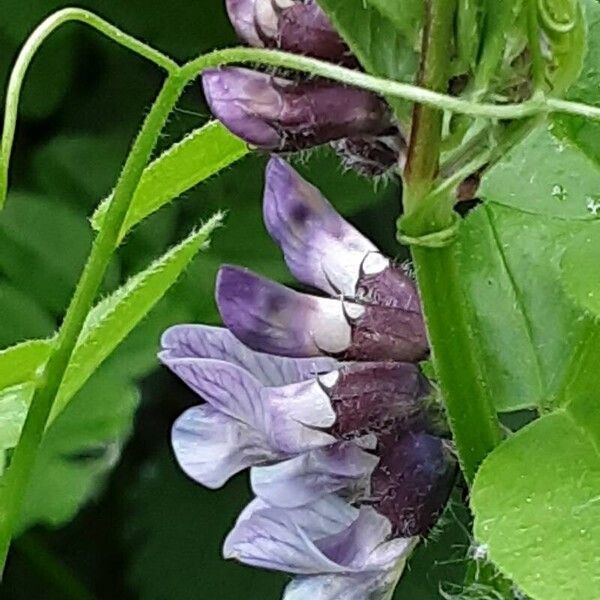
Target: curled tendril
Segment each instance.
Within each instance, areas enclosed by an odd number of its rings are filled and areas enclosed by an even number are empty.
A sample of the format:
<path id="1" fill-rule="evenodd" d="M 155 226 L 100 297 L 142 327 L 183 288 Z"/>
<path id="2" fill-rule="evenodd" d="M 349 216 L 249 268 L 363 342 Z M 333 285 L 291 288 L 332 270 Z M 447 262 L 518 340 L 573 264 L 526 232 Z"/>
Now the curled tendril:
<path id="1" fill-rule="evenodd" d="M 538 9 L 542 24 L 546 30 L 553 33 L 564 34 L 568 33 L 574 29 L 576 25 L 578 12 L 577 7 L 577 0 L 538 0 Z"/>

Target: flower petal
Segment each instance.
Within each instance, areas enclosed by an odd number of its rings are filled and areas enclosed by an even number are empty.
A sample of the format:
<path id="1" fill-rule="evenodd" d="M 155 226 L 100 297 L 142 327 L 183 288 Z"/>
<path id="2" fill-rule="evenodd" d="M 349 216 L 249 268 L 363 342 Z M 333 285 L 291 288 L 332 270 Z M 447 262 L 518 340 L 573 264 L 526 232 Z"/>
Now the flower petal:
<path id="1" fill-rule="evenodd" d="M 382 571 L 368 571 L 363 573 L 341 574 L 330 574 L 296 577 L 285 589 L 282 600 L 305 600 L 309 598 L 313 600 L 391 600 L 397 583 L 405 566 L 405 560 L 401 559 L 394 569 Z"/>
<path id="2" fill-rule="evenodd" d="M 167 366 L 213 407 L 228 416 L 238 420 L 257 431 L 276 454 L 293 454 L 333 443 L 336 439 L 321 429 L 329 426 L 335 419 L 327 394 L 313 381 L 280 388 L 267 388 L 246 370 L 227 362 L 213 359 L 180 358 L 167 360 Z M 299 390 L 295 398 L 294 390 Z"/>
<path id="3" fill-rule="evenodd" d="M 298 574 L 309 574 L 325 572 L 342 572 L 343 568 L 328 559 L 313 543 L 312 538 L 334 533 L 346 528 L 356 516 L 357 511 L 335 496 L 329 496 L 311 506 L 293 510 L 270 508 L 252 511 L 248 518 L 237 523 L 226 539 L 223 551 L 225 558 L 235 558 L 246 564 Z"/>
<path id="4" fill-rule="evenodd" d="M 172 429 L 172 444 L 176 458 L 183 471 L 194 480 L 212 489 L 219 488 L 233 475 L 253 464 L 259 464 L 276 458 L 277 454 L 270 449 L 264 437 L 255 430 L 241 422 L 227 416 L 207 404 L 189 409 L 176 420 Z"/>
<path id="5" fill-rule="evenodd" d="M 379 460 L 376 456 L 359 448 L 356 444 L 348 442 L 314 450 L 283 462 L 267 466 L 252 468 L 251 473 L 251 485 L 255 494 L 273 506 L 292 508 L 306 505 L 332 493 L 344 490 L 344 496 L 351 496 L 358 490 L 364 490 L 368 488 L 370 476 Z"/>
<path id="6" fill-rule="evenodd" d="M 263 386 L 257 379 L 244 369 L 224 361 L 212 359 L 177 358 L 168 360 L 165 364 L 192 389 L 217 410 L 229 416 L 262 430 L 265 422 L 265 406 L 261 398 Z"/>
<path id="7" fill-rule="evenodd" d="M 256 29 L 254 12 L 256 0 L 226 0 L 226 7 L 229 18 L 240 39 L 255 47 L 262 47 L 264 44 Z"/>
<path id="8" fill-rule="evenodd" d="M 352 333 L 345 314 L 348 308 L 338 301 L 299 293 L 261 277 L 247 270 L 227 266 L 220 269 L 217 279 L 217 303 L 224 323 L 240 341 L 257 351 L 294 357 L 317 356 L 321 354 L 341 354 L 350 346 Z M 357 315 L 363 314 L 362 308 L 354 305 L 351 309 Z"/>
<path id="9" fill-rule="evenodd" d="M 160 357 L 164 363 L 173 358 L 210 358 L 224 360 L 247 370 L 266 386 L 279 386 L 299 382 L 336 368 L 338 363 L 334 358 L 320 357 L 301 359 L 282 357 L 256 352 L 241 343 L 231 332 L 224 328 L 204 325 L 178 325 L 168 329 L 163 335 L 161 340 L 162 350 Z"/>
<path id="10" fill-rule="evenodd" d="M 265 223 L 270 234 L 281 246 L 288 266 L 295 277 L 300 281 L 334 295 L 339 294 L 354 296 L 361 272 L 361 266 L 367 255 L 373 254 L 372 263 L 379 261 L 381 271 L 389 265 L 389 260 L 381 256 L 374 245 L 341 217 L 315 186 L 307 182 L 283 159 L 274 156 L 267 165 L 263 210 Z"/>

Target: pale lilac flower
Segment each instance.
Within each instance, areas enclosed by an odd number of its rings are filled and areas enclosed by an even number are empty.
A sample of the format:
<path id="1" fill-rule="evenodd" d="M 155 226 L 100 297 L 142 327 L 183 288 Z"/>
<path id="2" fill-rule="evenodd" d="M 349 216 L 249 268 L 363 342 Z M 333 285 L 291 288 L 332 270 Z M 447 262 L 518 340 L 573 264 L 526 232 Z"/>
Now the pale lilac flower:
<path id="1" fill-rule="evenodd" d="M 232 132 L 249 143 L 263 149 L 281 151 L 297 150 L 315 146 L 350 135 L 375 134 L 384 132 L 392 126 L 390 111 L 385 102 L 372 93 L 319 80 L 297 82 L 252 70 L 238 67 L 223 67 L 204 71 L 202 79 L 206 100 L 213 114 Z"/>
<path id="2" fill-rule="evenodd" d="M 428 531 L 446 503 L 456 465 L 455 461 L 439 439 L 426 434 L 405 433 L 399 436 L 398 444 L 382 450 L 382 457 L 363 493 L 352 498 L 356 507 L 344 502 L 339 495 L 313 494 L 310 502 L 302 505 L 290 502 L 303 486 L 297 482 L 290 486 L 283 506 L 280 495 L 258 498 L 242 514 L 225 542 L 224 555 L 249 564 L 301 575 L 286 591 L 285 599 L 308 597 L 309 593 L 317 598 L 332 600 L 336 598 L 386 598 L 390 594 L 417 539 Z M 282 490 L 286 489 L 279 480 L 278 487 Z"/>
<path id="3" fill-rule="evenodd" d="M 285 589 L 284 600 L 312 598 L 316 600 L 359 600 L 387 598 L 401 573 L 406 559 L 416 542 L 416 538 L 391 538 L 390 522 L 370 507 L 355 508 L 336 496 L 326 496 L 313 504 L 293 509 L 283 509 L 269 506 L 260 500 L 255 501 L 243 513 L 224 543 L 224 557 L 235 558 L 247 564 L 291 573 L 299 576 Z"/>
<path id="4" fill-rule="evenodd" d="M 425 423 L 423 399 L 429 392 L 429 387 L 414 365 L 397 363 L 347 365 L 323 375 L 314 376 L 315 370 L 334 366 L 325 362 L 286 359 L 255 353 L 245 348 L 225 330 L 199 326 L 179 327 L 166 331 L 160 359 L 167 366 L 205 400 L 206 404 L 188 409 L 176 422 L 173 429 L 173 446 L 180 465 L 192 478 L 209 487 L 219 487 L 232 475 L 250 466 L 281 460 L 319 448 L 326 448 L 340 440 L 357 440 L 370 433 L 396 427 L 408 428 L 415 423 Z M 247 368 L 252 368 L 271 383 L 285 371 L 289 380 L 304 376 L 303 380 L 285 385 L 266 385 Z M 352 459 L 372 467 L 371 458 L 355 452 Z M 225 340 L 226 344 L 206 344 L 206 338 Z M 182 344 L 182 340 L 194 339 L 193 346 Z M 363 477 L 363 467 L 355 477 Z"/>

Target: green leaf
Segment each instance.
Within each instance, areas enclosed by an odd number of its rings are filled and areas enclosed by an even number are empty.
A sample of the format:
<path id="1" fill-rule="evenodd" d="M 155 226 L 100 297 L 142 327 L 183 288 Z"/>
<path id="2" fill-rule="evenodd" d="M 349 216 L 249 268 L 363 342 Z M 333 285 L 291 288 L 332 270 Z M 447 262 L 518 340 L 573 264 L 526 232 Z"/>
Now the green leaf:
<path id="1" fill-rule="evenodd" d="M 475 517 L 474 533 L 478 541 L 484 544 L 492 561 L 530 597 L 546 600 L 561 600 L 568 598 L 595 600 L 598 596 L 600 576 L 600 455 L 593 439 L 600 433 L 598 418 L 592 427 L 585 426 L 567 409 L 543 417 L 520 431 L 489 455 L 478 473 L 471 494 L 471 502 Z M 592 402 L 597 413 L 597 395 Z"/>
<path id="2" fill-rule="evenodd" d="M 199 230 L 193 233 L 185 240 L 170 250 L 148 268 L 132 278 L 124 285 L 96 306 L 89 314 L 66 372 L 51 415 L 57 415 L 65 406 L 73 395 L 116 347 L 147 314 L 174 283 L 189 264 L 198 251 L 206 247 L 208 240 L 214 229 L 221 225 L 223 214 L 217 213 Z"/>
<path id="3" fill-rule="evenodd" d="M 500 162 L 484 176 L 480 189 L 480 195 L 482 199 L 536 214 L 572 219 L 589 219 L 600 218 L 600 214 L 594 215 L 599 210 L 593 208 L 597 202 L 600 209 L 600 167 L 586 156 L 577 146 L 567 139 L 558 139 L 544 127 L 539 127 L 530 133 L 524 140 L 505 155 Z"/>
<path id="4" fill-rule="evenodd" d="M 319 4 L 328 15 L 337 30 L 345 40 L 366 71 L 378 76 L 401 81 L 412 81 L 417 68 L 417 55 L 412 41 L 406 38 L 391 20 L 370 4 L 360 0 L 318 0 Z M 406 116 L 408 104 L 392 98 L 389 102 L 401 116 Z"/>
<path id="5" fill-rule="evenodd" d="M 563 279 L 567 290 L 575 301 L 583 308 L 595 317 L 600 317 L 600 279 L 597 274 L 600 264 L 600 224 L 594 224 L 586 229 L 578 236 L 572 240 L 565 252 L 562 261 Z"/>
<path id="6" fill-rule="evenodd" d="M 35 524 L 42 523 L 55 526 L 70 521 L 84 503 L 99 493 L 106 478 L 118 460 L 125 442 L 131 431 L 134 413 L 139 401 L 138 393 L 132 384 L 115 376 L 108 370 L 96 374 L 71 402 L 64 411 L 48 428 L 39 450 L 22 510 L 18 527 L 20 532 Z"/>
<path id="7" fill-rule="evenodd" d="M 544 217 L 492 203 L 488 203 L 469 214 L 462 227 L 459 245 L 462 281 L 469 307 L 474 338 L 485 376 L 498 410 L 507 411 L 539 406 L 547 407 L 557 402 L 572 361 L 576 361 L 594 328 L 593 320 L 584 316 L 565 292 L 561 283 L 560 257 L 566 244 L 589 224 L 583 221 L 571 221 Z"/>
<path id="8" fill-rule="evenodd" d="M 600 5 L 597 0 L 584 0 L 583 4 L 587 33 L 586 38 L 587 50 L 579 78 L 570 88 L 566 97 L 571 100 L 596 105 L 600 105 L 598 90 L 600 86 Z M 576 144 L 592 159 L 600 164 L 600 124 L 581 117 L 558 115 L 552 118 L 557 125 L 555 133 L 561 137 L 565 137 L 571 140 Z"/>
<path id="9" fill-rule="evenodd" d="M 30 340 L 0 351 L 0 390 L 22 383 L 33 380 L 38 372 L 41 365 L 45 363 L 51 350 L 52 344 L 52 340 Z"/>
<path id="10" fill-rule="evenodd" d="M 420 0 L 396 0 L 392 3 L 387 0 L 367 0 L 367 3 L 374 7 L 393 23 L 396 28 L 404 35 L 406 39 L 414 43 L 413 47 L 416 47 L 419 33 L 422 27 L 424 15 L 424 3 Z"/>
<path id="11" fill-rule="evenodd" d="M 189 189 L 240 159 L 248 153 L 248 148 L 245 143 L 230 133 L 218 121 L 213 121 L 188 135 L 180 142 L 174 145 L 146 168 L 135 194 L 122 231 L 123 236 L 137 223 Z M 110 200 L 108 197 L 98 208 L 92 218 L 92 225 L 96 230 L 100 228 Z"/>
<path id="12" fill-rule="evenodd" d="M 166 449 L 142 466 L 137 479 L 128 489 L 127 507 L 128 513 L 128 528 L 126 532 L 128 540 L 129 579 L 137 597 L 141 600 L 188 600 L 192 598 L 259 598 L 263 600 L 275 600 L 280 598 L 284 580 L 281 575 L 247 567 L 233 561 L 225 561 L 221 555 L 221 544 L 242 508 L 249 500 L 249 492 L 245 477 L 239 476 L 229 482 L 224 490 L 211 491 L 186 478 L 175 463 L 170 449 Z"/>
<path id="13" fill-rule="evenodd" d="M 34 384 L 29 382 L 11 386 L 0 391 L 0 451 L 15 447 L 18 441 L 20 433 L 34 389 Z M 4 469 L 4 461 L 0 466 L 0 474 Z"/>

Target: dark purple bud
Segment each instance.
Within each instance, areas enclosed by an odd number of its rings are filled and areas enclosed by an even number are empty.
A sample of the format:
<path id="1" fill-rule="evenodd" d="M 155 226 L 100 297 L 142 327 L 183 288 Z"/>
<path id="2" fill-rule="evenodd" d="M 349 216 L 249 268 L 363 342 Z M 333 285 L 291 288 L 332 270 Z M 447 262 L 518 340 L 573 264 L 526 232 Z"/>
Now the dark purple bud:
<path id="1" fill-rule="evenodd" d="M 226 0 L 227 11 L 230 19 L 239 37 L 251 46 L 279 48 L 293 53 L 305 55 L 351 66 L 357 66 L 357 62 L 348 47 L 335 30 L 328 18 L 315 1 L 311 0 L 304 1 L 300 0 Z"/>
<path id="2" fill-rule="evenodd" d="M 358 63 L 348 47 L 333 27 L 328 17 L 314 1 L 309 1 L 304 4 L 298 4 L 283 11 L 279 20 L 279 28 L 276 42 L 278 47 L 284 50 L 298 54 L 310 56 L 332 62 L 344 64 L 349 67 L 357 67 Z"/>
<path id="3" fill-rule="evenodd" d="M 222 267 L 218 274 L 216 290 L 217 304 L 224 323 L 240 341 L 256 351 L 291 357 L 330 355 L 345 359 L 372 361 L 386 360 L 415 361 L 427 356 L 427 344 L 423 321 L 419 313 L 370 304 L 360 304 L 339 299 L 323 298 L 294 291 L 246 270 L 233 267 Z"/>
<path id="4" fill-rule="evenodd" d="M 377 134 L 388 129 L 391 124 L 391 116 L 386 103 L 377 96 L 363 90 L 320 81 L 294 82 L 267 74 L 235 67 L 206 70 L 203 75 L 203 85 L 207 101 L 214 115 L 231 131 L 249 143 L 260 148 L 276 151 L 293 151 L 312 147 L 350 135 Z"/>
<path id="5" fill-rule="evenodd" d="M 345 138 L 332 143 L 334 149 L 341 159 L 344 166 L 357 172 L 367 177 L 381 176 L 395 168 L 403 169 L 406 161 L 407 144 L 404 138 L 396 128 L 387 133 L 379 136 L 369 136 Z"/>
<path id="6" fill-rule="evenodd" d="M 431 391 L 430 385 L 413 363 L 381 362 L 379 363 L 357 363 L 342 367 L 338 370 L 320 378 L 321 383 L 328 394 L 336 417 L 335 424 L 329 433 L 341 439 L 353 439 L 369 433 L 378 433 L 391 430 L 416 430 L 428 427 L 424 399 Z"/>
<path id="7" fill-rule="evenodd" d="M 388 518 L 392 524 L 394 535 L 405 537 L 426 534 L 436 522 L 446 504 L 452 488 L 457 465 L 454 457 L 443 440 L 425 433 L 402 433 L 391 435 L 380 444 L 380 461 L 371 478 L 371 501 L 377 511 Z"/>

